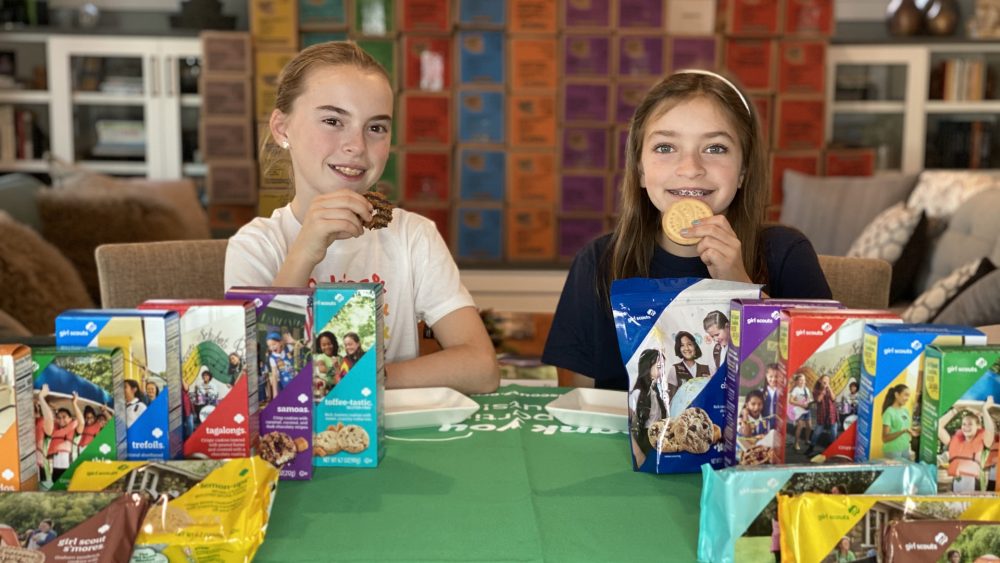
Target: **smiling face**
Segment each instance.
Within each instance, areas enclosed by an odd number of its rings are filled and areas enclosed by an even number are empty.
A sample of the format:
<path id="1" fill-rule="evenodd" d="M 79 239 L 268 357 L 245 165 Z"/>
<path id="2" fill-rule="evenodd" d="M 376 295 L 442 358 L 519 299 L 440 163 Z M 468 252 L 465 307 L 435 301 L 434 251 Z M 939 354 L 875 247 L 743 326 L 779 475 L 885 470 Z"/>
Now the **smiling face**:
<path id="1" fill-rule="evenodd" d="M 359 343 L 352 337 L 347 336 L 343 338 L 344 347 L 348 355 L 352 355 L 357 352 L 359 347 Z"/>
<path id="2" fill-rule="evenodd" d="M 321 350 L 322 353 L 328 356 L 333 356 L 333 343 L 331 339 L 327 336 L 321 336 L 319 341 Z"/>
<path id="3" fill-rule="evenodd" d="M 754 396 L 747 399 L 746 408 L 750 415 L 755 417 L 759 416 L 762 410 L 763 403 L 759 397 Z"/>
<path id="4" fill-rule="evenodd" d="M 743 155 L 736 130 L 715 102 L 704 96 L 695 96 L 676 105 L 664 112 L 654 113 L 643 131 L 640 164 L 642 184 L 655 207 L 663 213 L 676 201 L 683 198 L 694 198 L 706 202 L 716 215 L 724 213 L 734 198 L 740 179 Z"/>
<path id="5" fill-rule="evenodd" d="M 695 344 L 693 340 L 686 336 L 682 336 L 680 342 L 680 348 L 681 354 L 683 359 L 690 361 L 694 359 L 695 355 Z"/>
<path id="6" fill-rule="evenodd" d="M 766 372 L 766 378 L 767 386 L 775 389 L 778 385 L 778 371 L 772 368 L 768 368 Z"/>
<path id="7" fill-rule="evenodd" d="M 124 394 L 126 401 L 132 401 L 135 397 L 136 391 L 130 383 L 126 382 L 124 389 Z"/>
<path id="8" fill-rule="evenodd" d="M 976 416 L 967 414 L 963 417 L 961 425 L 961 431 L 967 439 L 973 439 L 978 432 L 980 428 L 979 420 Z"/>
<path id="9" fill-rule="evenodd" d="M 910 397 L 910 389 L 906 388 L 896 393 L 895 398 L 895 405 L 900 407 L 905 405 L 908 401 Z"/>
<path id="10" fill-rule="evenodd" d="M 271 118 L 272 134 L 278 142 L 288 141 L 295 179 L 295 199 L 307 204 L 317 195 L 347 189 L 362 193 L 377 182 L 382 173 L 389 154 L 391 121 L 393 110 L 393 95 L 390 85 L 381 74 L 365 71 L 350 65 L 327 65 L 314 67 L 306 76 L 302 93 L 293 103 L 291 112 L 286 114 L 276 109 Z"/>
<path id="11" fill-rule="evenodd" d="M 728 346 L 729 342 L 728 343 L 729 338 L 728 331 L 713 324 L 708 327 L 706 330 L 714 343 L 724 346 Z"/>
<path id="12" fill-rule="evenodd" d="M 268 348 L 271 352 L 276 354 L 282 352 L 282 345 L 281 341 L 274 339 L 268 339 L 267 344 Z"/>
<path id="13" fill-rule="evenodd" d="M 70 422 L 72 418 L 69 412 L 61 408 L 56 414 L 55 419 L 56 426 L 59 428 L 63 428 L 67 426 Z"/>

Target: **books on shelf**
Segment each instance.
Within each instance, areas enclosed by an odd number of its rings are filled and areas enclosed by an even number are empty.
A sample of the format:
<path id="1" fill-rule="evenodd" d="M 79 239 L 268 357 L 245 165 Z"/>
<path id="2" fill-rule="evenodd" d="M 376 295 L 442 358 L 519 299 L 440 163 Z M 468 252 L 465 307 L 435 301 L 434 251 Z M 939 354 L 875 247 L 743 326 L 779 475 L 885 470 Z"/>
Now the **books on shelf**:
<path id="1" fill-rule="evenodd" d="M 992 89 L 991 84 L 995 77 L 987 61 L 982 57 L 957 57 L 941 60 L 933 67 L 930 83 L 930 99 L 948 101 L 982 101 L 989 98 Z"/>
<path id="2" fill-rule="evenodd" d="M 26 109 L 19 109 L 11 105 L 0 105 L 0 161 L 7 162 L 18 160 L 29 160 L 37 158 L 38 153 L 36 149 L 41 145 L 36 141 L 38 134 L 33 113 Z"/>
<path id="3" fill-rule="evenodd" d="M 968 169 L 997 168 L 997 163 L 993 155 L 993 146 L 996 142 L 997 126 L 993 120 L 942 120 L 937 124 L 936 131 L 928 128 L 928 141 L 925 160 L 927 168 L 946 169 Z"/>

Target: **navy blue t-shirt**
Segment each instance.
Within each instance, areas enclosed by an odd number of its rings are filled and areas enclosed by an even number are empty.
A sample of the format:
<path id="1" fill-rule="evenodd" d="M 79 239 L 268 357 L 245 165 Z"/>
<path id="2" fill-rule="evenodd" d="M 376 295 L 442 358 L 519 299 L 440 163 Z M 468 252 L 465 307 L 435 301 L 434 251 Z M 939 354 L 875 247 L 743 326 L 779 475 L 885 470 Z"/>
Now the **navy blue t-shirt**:
<path id="1" fill-rule="evenodd" d="M 594 378 L 596 388 L 628 390 L 628 375 L 620 355 L 616 332 L 608 303 L 599 303 L 596 270 L 610 241 L 610 234 L 596 239 L 578 253 L 571 266 L 555 313 L 542 358 L 543 362 Z M 763 231 L 763 248 L 767 258 L 768 280 L 764 290 L 770 297 L 828 299 L 832 297 L 830 288 L 821 270 L 816 253 L 808 239 L 797 230 L 782 226 L 770 226 Z M 650 278 L 666 278 L 685 277 L 710 278 L 708 269 L 699 257 L 677 257 L 656 245 L 650 267 Z"/>

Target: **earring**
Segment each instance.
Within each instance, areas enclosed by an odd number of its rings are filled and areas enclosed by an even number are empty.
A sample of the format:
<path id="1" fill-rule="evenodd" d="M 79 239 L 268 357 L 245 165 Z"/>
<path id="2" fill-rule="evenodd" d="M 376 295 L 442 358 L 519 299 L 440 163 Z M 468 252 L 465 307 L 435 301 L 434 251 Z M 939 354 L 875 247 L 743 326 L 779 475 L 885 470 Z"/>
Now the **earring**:
<path id="1" fill-rule="evenodd" d="M 285 150 L 289 149 L 290 145 L 287 139 L 286 139 L 281 142 L 281 148 L 285 149 Z"/>

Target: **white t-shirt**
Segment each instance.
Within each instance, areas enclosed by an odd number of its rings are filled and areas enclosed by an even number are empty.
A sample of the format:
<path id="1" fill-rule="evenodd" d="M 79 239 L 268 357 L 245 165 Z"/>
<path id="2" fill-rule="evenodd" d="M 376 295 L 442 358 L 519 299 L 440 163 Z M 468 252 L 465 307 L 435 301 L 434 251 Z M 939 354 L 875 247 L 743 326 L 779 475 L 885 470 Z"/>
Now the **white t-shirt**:
<path id="1" fill-rule="evenodd" d="M 335 241 L 328 249 L 326 256 L 311 272 L 310 283 L 337 282 L 383 282 L 383 318 L 387 328 L 386 363 L 415 358 L 419 353 L 417 322 L 422 320 L 431 326 L 448 314 L 460 308 L 476 304 L 461 282 L 457 266 L 433 222 L 417 214 L 395 208 L 392 220 L 385 229 L 366 230 L 361 237 Z M 257 218 L 243 227 L 229 241 L 226 258 L 224 284 L 227 289 L 236 286 L 270 286 L 301 228 L 290 207 L 286 206 L 274 211 L 270 218 Z"/>

